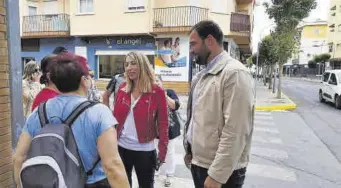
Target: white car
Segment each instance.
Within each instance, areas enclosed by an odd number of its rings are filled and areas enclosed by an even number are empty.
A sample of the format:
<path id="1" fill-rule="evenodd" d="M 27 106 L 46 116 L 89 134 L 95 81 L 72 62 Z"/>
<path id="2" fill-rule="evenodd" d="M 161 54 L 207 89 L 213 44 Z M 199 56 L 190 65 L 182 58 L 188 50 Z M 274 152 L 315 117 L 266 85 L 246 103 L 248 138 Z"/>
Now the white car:
<path id="1" fill-rule="evenodd" d="M 341 70 L 329 70 L 325 72 L 322 77 L 322 84 L 319 90 L 319 98 L 320 102 L 324 102 L 326 101 L 334 103 L 335 107 L 340 110 L 341 106 Z"/>

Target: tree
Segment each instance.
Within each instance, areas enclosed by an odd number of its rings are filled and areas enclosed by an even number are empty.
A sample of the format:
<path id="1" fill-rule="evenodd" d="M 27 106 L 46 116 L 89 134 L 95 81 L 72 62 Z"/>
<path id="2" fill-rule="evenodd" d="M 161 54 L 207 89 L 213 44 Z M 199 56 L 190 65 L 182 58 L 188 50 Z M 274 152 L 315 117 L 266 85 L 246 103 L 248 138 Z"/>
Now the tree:
<path id="1" fill-rule="evenodd" d="M 274 49 L 275 49 L 273 36 L 269 35 L 265 37 L 261 42 L 259 50 L 260 56 L 259 54 L 259 59 L 263 64 L 263 68 L 267 70 L 268 70 L 267 73 L 266 77 L 270 78 L 269 79 L 269 89 L 272 89 L 272 80 L 271 78 L 274 71 L 274 67 L 277 61 L 277 58 Z"/>
<path id="2" fill-rule="evenodd" d="M 309 60 L 308 63 L 308 67 L 311 68 L 316 68 L 316 62 L 313 60 Z"/>
<path id="3" fill-rule="evenodd" d="M 266 11 L 270 19 L 274 19 L 277 26 L 275 31 L 273 35 L 275 46 L 274 50 L 279 64 L 279 81 L 278 85 L 277 98 L 281 98 L 282 94 L 281 88 L 282 86 L 282 80 L 283 64 L 287 62 L 292 56 L 298 48 L 297 37 L 297 31 L 296 29 L 301 20 L 307 17 L 312 9 L 316 8 L 316 0 L 272 0 L 272 6 L 268 3 L 264 3 L 265 8 L 266 6 Z"/>
<path id="4" fill-rule="evenodd" d="M 323 68 L 321 72 L 324 72 L 325 64 L 326 62 L 330 60 L 331 56 L 329 53 L 325 53 L 323 54 L 322 54 L 314 56 L 313 60 L 315 63 L 319 63 L 323 65 Z M 320 66 L 319 69 L 321 69 Z"/>

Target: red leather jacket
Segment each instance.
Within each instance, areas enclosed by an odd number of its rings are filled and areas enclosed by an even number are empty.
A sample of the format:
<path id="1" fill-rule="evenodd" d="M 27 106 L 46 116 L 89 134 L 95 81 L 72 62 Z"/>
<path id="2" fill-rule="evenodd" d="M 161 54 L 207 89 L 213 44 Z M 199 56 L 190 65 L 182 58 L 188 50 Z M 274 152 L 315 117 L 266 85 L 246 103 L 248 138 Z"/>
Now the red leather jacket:
<path id="1" fill-rule="evenodd" d="M 165 91 L 161 88 L 154 84 L 152 87 L 152 92 L 147 93 L 143 93 L 133 110 L 134 110 L 134 116 L 135 124 L 137 132 L 138 139 L 140 143 L 147 143 L 153 141 L 159 134 L 159 143 L 158 147 L 159 151 L 159 159 L 164 162 L 167 151 L 168 141 L 168 120 L 167 105 Z M 121 85 L 116 97 L 113 115 L 114 115 L 118 122 L 117 130 L 119 139 L 122 130 L 126 119 L 128 115 L 130 110 L 131 100 L 131 93 L 127 93 L 125 90 L 126 83 Z"/>

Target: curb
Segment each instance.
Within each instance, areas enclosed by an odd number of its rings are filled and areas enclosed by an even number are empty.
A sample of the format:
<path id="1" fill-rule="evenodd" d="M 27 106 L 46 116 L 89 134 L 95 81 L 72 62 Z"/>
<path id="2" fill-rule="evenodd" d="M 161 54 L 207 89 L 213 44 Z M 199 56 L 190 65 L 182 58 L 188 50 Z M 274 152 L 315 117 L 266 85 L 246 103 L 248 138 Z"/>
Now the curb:
<path id="1" fill-rule="evenodd" d="M 255 106 L 255 110 L 262 111 L 284 111 L 295 110 L 297 107 L 297 105 L 288 97 L 282 92 L 283 97 L 287 98 L 291 104 L 281 105 L 265 106 Z"/>

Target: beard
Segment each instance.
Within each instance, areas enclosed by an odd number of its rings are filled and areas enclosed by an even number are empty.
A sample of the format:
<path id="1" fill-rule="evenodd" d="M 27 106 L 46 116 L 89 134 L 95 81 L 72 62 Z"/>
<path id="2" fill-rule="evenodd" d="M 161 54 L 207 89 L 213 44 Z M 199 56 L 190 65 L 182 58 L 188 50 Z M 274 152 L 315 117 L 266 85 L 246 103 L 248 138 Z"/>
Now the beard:
<path id="1" fill-rule="evenodd" d="M 200 54 L 194 56 L 194 58 L 193 58 L 195 63 L 199 65 L 206 65 L 208 64 L 208 60 L 207 62 L 209 55 L 210 57 L 211 52 L 207 51 L 205 51 Z"/>

